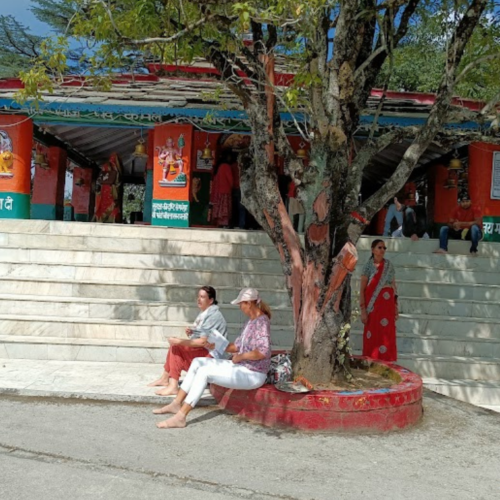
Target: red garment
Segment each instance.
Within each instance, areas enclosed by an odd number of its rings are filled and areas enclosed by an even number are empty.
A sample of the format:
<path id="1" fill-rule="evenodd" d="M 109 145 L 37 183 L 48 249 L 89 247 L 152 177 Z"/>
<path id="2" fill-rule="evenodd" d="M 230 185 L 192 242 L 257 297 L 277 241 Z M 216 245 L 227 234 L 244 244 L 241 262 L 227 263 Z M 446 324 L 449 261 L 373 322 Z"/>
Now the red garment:
<path id="1" fill-rule="evenodd" d="M 230 165 L 226 163 L 223 163 L 219 165 L 217 172 L 213 178 L 212 191 L 212 195 L 231 194 L 233 187 L 233 175 L 232 170 Z"/>
<path id="2" fill-rule="evenodd" d="M 169 347 L 164 368 L 171 378 L 175 380 L 179 380 L 182 370 L 187 371 L 189 368 L 193 360 L 198 357 L 206 357 L 210 356 L 209 352 L 204 348 L 190 347 L 179 345 Z"/>
<path id="3" fill-rule="evenodd" d="M 232 175 L 233 183 L 233 189 L 240 189 L 240 175 L 239 166 L 237 162 L 235 162 L 231 164 Z"/>
<path id="4" fill-rule="evenodd" d="M 295 183 L 292 181 L 289 183 L 287 197 L 290 198 L 296 198 L 297 193 L 297 189 Z"/>
<path id="5" fill-rule="evenodd" d="M 225 226 L 229 226 L 232 213 L 232 194 L 220 194 L 213 197 L 212 202 L 212 214 L 211 218 L 213 224 L 219 227 Z"/>
<path id="6" fill-rule="evenodd" d="M 464 209 L 460 206 L 457 206 L 452 213 L 451 218 L 457 221 L 462 222 L 471 222 L 477 219 L 482 218 L 482 214 L 480 209 L 476 206 L 471 205 L 468 209 Z"/>
<path id="7" fill-rule="evenodd" d="M 397 361 L 396 327 L 395 320 L 396 307 L 395 302 L 394 291 L 392 287 L 384 287 L 380 291 L 373 308 L 372 312 L 368 314 L 368 320 L 364 327 L 363 338 L 363 356 L 367 356 L 373 359 L 393 362 Z M 385 263 L 383 260 L 376 274 L 366 287 L 365 292 L 365 304 L 368 305 L 373 295 L 382 276 Z"/>

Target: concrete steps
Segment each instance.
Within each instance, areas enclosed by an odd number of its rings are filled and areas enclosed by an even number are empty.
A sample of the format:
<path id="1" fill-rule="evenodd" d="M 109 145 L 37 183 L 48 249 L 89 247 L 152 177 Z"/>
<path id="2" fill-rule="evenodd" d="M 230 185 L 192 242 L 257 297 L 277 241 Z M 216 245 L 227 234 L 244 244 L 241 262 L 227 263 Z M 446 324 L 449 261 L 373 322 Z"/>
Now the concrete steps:
<path id="1" fill-rule="evenodd" d="M 481 381 L 470 379 L 456 379 L 448 380 L 436 378 L 424 378 L 424 382 L 427 388 L 453 398 L 479 406 L 492 409 L 495 411 L 500 411 L 500 382 L 496 381 Z"/>
<path id="2" fill-rule="evenodd" d="M 177 229 L 61 222 L 1 220 L 0 228 L 0 357 L 57 360 L 163 363 L 167 337 L 181 335 L 198 312 L 195 303 L 196 287 L 206 284 L 216 287 L 222 310 L 228 321 L 231 337 L 236 335 L 245 319 L 237 308 L 228 304 L 243 286 L 256 286 L 273 309 L 272 334 L 274 348 L 289 348 L 293 341 L 292 316 L 278 255 L 267 236 L 261 232 L 223 231 L 200 229 Z M 432 255 L 438 244 L 433 240 L 415 242 L 387 238 L 387 256 L 396 266 L 401 317 L 398 323 L 398 347 L 401 364 L 424 376 L 433 390 L 456 397 L 462 393 L 473 402 L 472 394 L 480 394 L 477 404 L 494 406 L 499 404 L 493 395 L 500 380 L 500 245 L 481 243 L 479 257 L 468 256 L 469 243 L 450 241 L 450 255 Z M 372 238 L 362 238 L 358 245 L 359 263 L 353 278 L 353 288 L 358 290 L 360 269 L 369 256 Z M 353 350 L 361 349 L 361 325 L 355 322 L 351 334 Z"/>

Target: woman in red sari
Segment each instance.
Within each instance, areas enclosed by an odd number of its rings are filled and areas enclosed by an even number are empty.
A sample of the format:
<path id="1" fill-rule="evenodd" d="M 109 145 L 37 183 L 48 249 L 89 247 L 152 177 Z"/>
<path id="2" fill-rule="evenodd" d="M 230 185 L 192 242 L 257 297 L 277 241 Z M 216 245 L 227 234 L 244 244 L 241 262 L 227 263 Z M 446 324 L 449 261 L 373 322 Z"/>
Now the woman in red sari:
<path id="1" fill-rule="evenodd" d="M 363 339 L 363 355 L 375 359 L 393 362 L 397 360 L 396 331 L 396 321 L 398 317 L 398 309 L 394 267 L 391 262 L 384 258 L 386 247 L 383 240 L 379 239 L 373 241 L 371 246 L 372 256 L 364 267 L 361 274 L 360 305 L 362 322 L 364 326 Z"/>
<path id="2" fill-rule="evenodd" d="M 212 208 L 212 224 L 218 227 L 229 227 L 232 214 L 232 201 L 233 177 L 231 165 L 231 156 L 229 152 L 225 152 L 221 161 L 215 166 L 210 201 Z"/>

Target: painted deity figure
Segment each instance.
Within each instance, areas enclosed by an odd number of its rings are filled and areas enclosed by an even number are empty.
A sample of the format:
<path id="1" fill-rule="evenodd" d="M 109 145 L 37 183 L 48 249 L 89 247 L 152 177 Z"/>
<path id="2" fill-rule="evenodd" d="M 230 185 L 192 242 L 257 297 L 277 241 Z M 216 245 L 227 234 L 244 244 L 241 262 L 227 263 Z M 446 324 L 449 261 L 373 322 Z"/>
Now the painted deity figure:
<path id="1" fill-rule="evenodd" d="M 159 151 L 158 158 L 159 163 L 163 171 L 163 180 L 164 182 L 167 178 L 168 173 L 175 174 L 176 172 L 176 168 L 179 168 L 179 174 L 183 173 L 184 165 L 182 157 L 182 151 L 184 144 L 184 139 L 181 134 L 178 141 L 178 147 L 175 147 L 172 137 L 169 136 L 164 147 L 156 147 Z"/>
<path id="2" fill-rule="evenodd" d="M 7 132 L 0 130 L 0 174 L 7 174 L 11 176 L 12 172 L 11 172 L 14 161 L 14 157 L 12 151 L 12 142 Z"/>
<path id="3" fill-rule="evenodd" d="M 122 214 L 122 202 L 123 194 L 121 178 L 121 166 L 117 154 L 113 153 L 110 157 L 109 161 L 102 166 L 101 170 L 96 182 L 96 197 L 94 218 L 97 222 L 110 223 L 121 222 Z"/>

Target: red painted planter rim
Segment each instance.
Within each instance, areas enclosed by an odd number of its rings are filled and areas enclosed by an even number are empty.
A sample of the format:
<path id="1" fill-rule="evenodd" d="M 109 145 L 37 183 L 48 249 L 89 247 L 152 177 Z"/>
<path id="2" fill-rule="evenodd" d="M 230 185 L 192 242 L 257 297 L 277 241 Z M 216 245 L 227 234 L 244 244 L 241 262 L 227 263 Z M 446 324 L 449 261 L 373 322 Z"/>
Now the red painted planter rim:
<path id="1" fill-rule="evenodd" d="M 220 402 L 223 397 L 230 396 L 231 403 L 225 405 L 229 408 L 233 403 L 238 404 L 247 401 L 257 405 L 264 405 L 268 407 L 286 407 L 296 411 L 308 411 L 315 412 L 320 408 L 325 411 L 342 412 L 354 412 L 393 409 L 413 404 L 421 401 L 423 382 L 419 376 L 396 364 L 367 358 L 360 356 L 353 356 L 353 359 L 361 361 L 384 366 L 398 374 L 401 380 L 390 387 L 377 389 L 331 391 L 327 390 L 321 391 L 313 391 L 303 394 L 292 394 L 280 391 L 273 385 L 267 384 L 256 390 L 251 391 L 231 390 L 212 384 L 211 391 L 215 398 Z"/>

